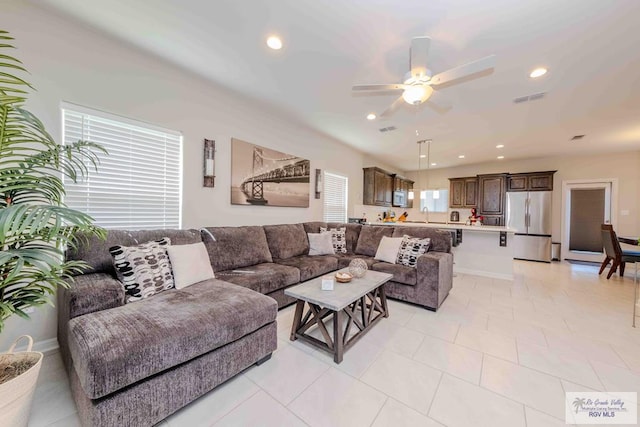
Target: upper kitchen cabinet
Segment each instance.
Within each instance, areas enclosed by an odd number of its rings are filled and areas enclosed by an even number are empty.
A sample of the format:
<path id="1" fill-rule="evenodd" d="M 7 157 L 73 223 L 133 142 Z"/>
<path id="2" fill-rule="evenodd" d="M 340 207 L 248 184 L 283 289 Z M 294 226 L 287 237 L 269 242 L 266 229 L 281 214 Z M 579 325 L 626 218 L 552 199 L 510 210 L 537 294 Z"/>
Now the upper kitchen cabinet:
<path id="1" fill-rule="evenodd" d="M 553 191 L 553 176 L 556 171 L 546 171 L 544 172 L 521 173 L 515 174 L 510 174 L 507 178 L 507 191 L 511 192 L 524 191 Z"/>
<path id="2" fill-rule="evenodd" d="M 478 214 L 484 216 L 503 217 L 505 205 L 505 193 L 507 178 L 507 174 L 488 174 L 488 175 L 478 175 Z M 504 225 L 503 218 L 500 224 L 495 225 Z"/>
<path id="3" fill-rule="evenodd" d="M 450 208 L 469 208 L 476 207 L 477 201 L 478 177 L 466 177 L 464 178 L 450 178 L 450 200 L 449 202 Z"/>
<path id="4" fill-rule="evenodd" d="M 364 174 L 364 180 L 363 203 L 365 205 L 388 206 L 392 206 L 394 185 L 394 176 L 385 171 L 376 167 L 363 168 Z"/>

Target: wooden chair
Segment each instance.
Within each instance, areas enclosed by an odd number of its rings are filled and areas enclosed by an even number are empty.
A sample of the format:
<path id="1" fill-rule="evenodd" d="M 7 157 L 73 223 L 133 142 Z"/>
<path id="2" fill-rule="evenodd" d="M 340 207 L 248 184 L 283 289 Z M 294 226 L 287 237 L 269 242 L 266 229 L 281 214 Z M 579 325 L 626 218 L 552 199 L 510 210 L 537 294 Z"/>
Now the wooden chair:
<path id="1" fill-rule="evenodd" d="M 606 279 L 609 279 L 618 268 L 620 268 L 619 273 L 620 277 L 624 276 L 625 267 L 627 262 L 635 263 L 640 262 L 640 256 L 638 252 L 627 252 L 622 250 L 617 236 L 611 224 L 601 224 L 601 234 L 606 256 L 599 270 L 600 275 L 611 261 L 612 265 Z"/>

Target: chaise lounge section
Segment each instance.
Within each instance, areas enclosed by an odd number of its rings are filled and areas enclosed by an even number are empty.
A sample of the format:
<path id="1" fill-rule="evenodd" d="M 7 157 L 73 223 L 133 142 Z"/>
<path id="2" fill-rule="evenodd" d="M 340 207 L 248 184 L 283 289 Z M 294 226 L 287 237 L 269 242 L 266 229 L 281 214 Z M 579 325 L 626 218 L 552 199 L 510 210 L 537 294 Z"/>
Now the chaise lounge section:
<path id="1" fill-rule="evenodd" d="M 115 278 L 108 247 L 118 244 L 134 245 L 168 236 L 174 245 L 196 243 L 202 241 L 198 230 L 157 230 L 139 232 L 110 231 L 106 242 L 90 238 L 69 254 L 69 259 L 82 259 L 90 264 L 91 270 L 77 278 L 70 288 L 59 292 L 59 310 L 58 339 L 80 417 L 84 425 L 99 426 L 142 426 L 153 425 L 252 365 L 267 359 L 277 346 L 276 326 L 277 304 L 273 299 L 252 290 L 216 279 L 207 280 L 182 289 L 173 289 L 133 303 L 125 304 L 125 294 L 122 286 Z"/>

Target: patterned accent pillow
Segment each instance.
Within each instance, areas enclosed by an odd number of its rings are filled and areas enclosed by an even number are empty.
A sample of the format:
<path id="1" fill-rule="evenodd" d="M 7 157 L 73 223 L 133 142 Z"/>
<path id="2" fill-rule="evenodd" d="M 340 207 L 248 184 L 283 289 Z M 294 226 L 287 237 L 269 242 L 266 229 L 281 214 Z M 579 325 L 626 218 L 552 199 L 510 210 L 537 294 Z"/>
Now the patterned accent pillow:
<path id="1" fill-rule="evenodd" d="M 331 232 L 332 242 L 335 254 L 342 253 L 347 253 L 346 242 L 346 228 L 342 227 L 337 229 L 335 228 L 328 229 L 324 227 L 320 227 L 320 233 L 328 231 Z"/>
<path id="2" fill-rule="evenodd" d="M 113 258 L 114 265 L 118 278 L 123 284 L 126 296 L 126 302 L 138 301 L 168 289 L 174 288 L 174 280 L 166 246 L 170 245 L 170 238 L 164 238 L 130 247 L 122 246 L 112 246 L 109 250 Z"/>
<path id="3" fill-rule="evenodd" d="M 418 257 L 427 252 L 430 245 L 430 238 L 413 238 L 408 235 L 404 235 L 399 249 L 396 263 L 399 264 L 411 267 L 416 268 Z"/>

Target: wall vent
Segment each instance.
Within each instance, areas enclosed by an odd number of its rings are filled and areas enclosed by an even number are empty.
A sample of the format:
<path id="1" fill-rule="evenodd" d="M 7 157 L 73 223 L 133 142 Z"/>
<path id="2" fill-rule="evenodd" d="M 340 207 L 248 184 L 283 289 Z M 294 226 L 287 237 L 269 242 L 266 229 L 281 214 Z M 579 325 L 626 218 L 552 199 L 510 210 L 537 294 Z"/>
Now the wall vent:
<path id="1" fill-rule="evenodd" d="M 526 102 L 531 101 L 533 101 L 541 99 L 546 96 L 546 92 L 539 92 L 541 93 L 537 93 L 525 96 L 514 98 L 513 102 L 517 104 Z"/>
<path id="2" fill-rule="evenodd" d="M 585 137 L 584 133 L 583 135 L 576 135 L 571 138 L 570 141 L 574 141 L 583 139 Z"/>
<path id="3" fill-rule="evenodd" d="M 383 133 L 393 131 L 397 129 L 397 127 L 393 126 L 387 126 L 389 127 L 380 128 L 379 131 Z"/>

